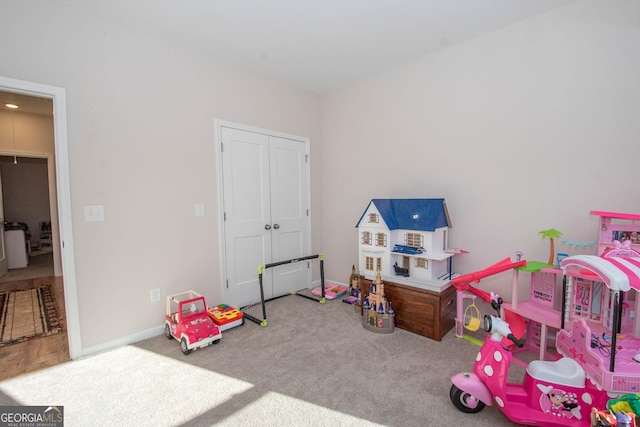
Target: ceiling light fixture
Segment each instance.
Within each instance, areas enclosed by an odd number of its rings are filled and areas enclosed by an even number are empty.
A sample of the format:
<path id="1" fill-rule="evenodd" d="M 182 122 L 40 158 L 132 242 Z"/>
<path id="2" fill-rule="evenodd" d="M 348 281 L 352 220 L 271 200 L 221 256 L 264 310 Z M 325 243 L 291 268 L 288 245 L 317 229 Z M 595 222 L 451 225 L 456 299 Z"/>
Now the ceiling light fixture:
<path id="1" fill-rule="evenodd" d="M 7 103 L 4 105 L 8 108 L 13 109 L 18 109 L 19 107 L 18 105 L 11 103 Z"/>

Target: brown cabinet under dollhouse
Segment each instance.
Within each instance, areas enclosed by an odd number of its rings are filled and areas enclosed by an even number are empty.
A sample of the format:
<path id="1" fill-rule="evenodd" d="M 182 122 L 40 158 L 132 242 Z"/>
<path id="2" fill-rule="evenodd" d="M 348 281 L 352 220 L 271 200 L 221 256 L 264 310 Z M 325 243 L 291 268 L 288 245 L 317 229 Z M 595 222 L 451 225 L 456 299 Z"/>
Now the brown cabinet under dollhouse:
<path id="1" fill-rule="evenodd" d="M 431 291 L 412 286 L 386 281 L 384 285 L 384 292 L 395 311 L 395 327 L 436 340 L 441 341 L 445 334 L 455 326 L 456 304 L 456 298 L 455 287 L 451 286 L 440 292 Z M 367 297 L 372 281 L 360 275 L 360 283 L 363 300 Z"/>

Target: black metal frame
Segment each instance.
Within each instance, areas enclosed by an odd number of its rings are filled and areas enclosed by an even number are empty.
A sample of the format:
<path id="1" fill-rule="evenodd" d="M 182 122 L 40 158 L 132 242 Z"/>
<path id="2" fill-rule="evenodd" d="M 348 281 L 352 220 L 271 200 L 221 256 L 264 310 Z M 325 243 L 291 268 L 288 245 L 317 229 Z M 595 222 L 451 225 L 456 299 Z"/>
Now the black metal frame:
<path id="1" fill-rule="evenodd" d="M 307 256 L 261 265 L 258 268 L 258 274 L 260 290 L 260 302 L 262 309 L 263 321 L 245 312 L 246 307 L 242 310 L 246 318 L 262 326 L 267 326 L 267 319 L 264 294 L 263 283 L 262 279 L 264 270 L 282 265 L 295 263 L 297 262 L 319 258 L 320 262 L 321 290 L 321 302 L 324 302 L 325 298 L 324 273 L 324 256 L 321 254 Z M 298 294 L 301 296 L 310 299 L 314 300 L 316 299 L 303 294 Z M 280 297 L 272 298 L 275 299 Z"/>

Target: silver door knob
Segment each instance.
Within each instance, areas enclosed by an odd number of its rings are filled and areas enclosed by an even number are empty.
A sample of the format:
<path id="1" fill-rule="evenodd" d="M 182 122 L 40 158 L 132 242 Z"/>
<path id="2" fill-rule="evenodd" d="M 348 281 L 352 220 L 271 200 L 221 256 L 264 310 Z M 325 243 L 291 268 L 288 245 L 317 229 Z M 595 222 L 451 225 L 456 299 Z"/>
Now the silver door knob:
<path id="1" fill-rule="evenodd" d="M 274 224 L 273 228 L 275 229 L 279 229 L 280 225 L 279 227 L 279 224 Z"/>
<path id="2" fill-rule="evenodd" d="M 269 230 L 271 229 L 271 225 L 269 224 L 267 224 L 264 226 L 265 230 Z"/>

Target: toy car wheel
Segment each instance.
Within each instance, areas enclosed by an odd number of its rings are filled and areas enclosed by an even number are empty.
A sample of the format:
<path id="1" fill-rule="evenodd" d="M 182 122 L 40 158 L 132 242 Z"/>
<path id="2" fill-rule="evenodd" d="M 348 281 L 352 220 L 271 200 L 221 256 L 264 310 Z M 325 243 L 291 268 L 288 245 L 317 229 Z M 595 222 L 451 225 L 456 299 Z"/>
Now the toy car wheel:
<path id="1" fill-rule="evenodd" d="M 171 334 L 170 328 L 169 324 L 166 323 L 165 325 L 165 329 L 164 330 L 166 338 L 170 340 L 174 338 L 173 337 Z"/>
<path id="2" fill-rule="evenodd" d="M 215 340 L 211 343 L 215 344 L 217 344 L 221 341 L 219 338 L 218 340 Z"/>
<path id="3" fill-rule="evenodd" d="M 188 355 L 193 351 L 187 347 L 187 341 L 185 337 L 183 337 L 180 342 L 180 346 L 183 354 L 186 355 Z"/>
<path id="4" fill-rule="evenodd" d="M 452 385 L 450 391 L 450 398 L 455 407 L 459 410 L 466 413 L 476 413 L 481 411 L 485 407 L 485 403 L 479 400 L 474 396 L 461 390 L 454 385 Z"/>

